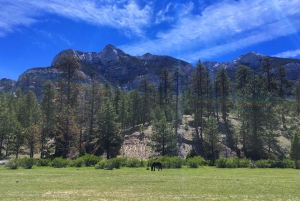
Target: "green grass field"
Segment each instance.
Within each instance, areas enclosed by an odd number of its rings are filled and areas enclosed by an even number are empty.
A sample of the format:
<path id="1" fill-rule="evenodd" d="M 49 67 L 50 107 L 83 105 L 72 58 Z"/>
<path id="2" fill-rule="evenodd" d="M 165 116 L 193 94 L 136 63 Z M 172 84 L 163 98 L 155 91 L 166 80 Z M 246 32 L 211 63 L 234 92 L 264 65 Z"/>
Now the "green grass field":
<path id="1" fill-rule="evenodd" d="M 57 169 L 50 167 L 35 167 L 32 169 L 24 169 L 20 168 L 16 170 L 4 169 L 6 168 L 0 165 L 0 200 L 273 200 L 300 200 L 300 171 L 293 169 L 251 169 L 247 168 L 233 169 L 220 169 L 213 167 L 201 167 L 197 169 L 186 168 L 178 169 L 164 169 L 160 171 L 151 172 L 145 168 L 124 168 L 116 170 L 97 170 L 93 168 L 65 168 Z"/>

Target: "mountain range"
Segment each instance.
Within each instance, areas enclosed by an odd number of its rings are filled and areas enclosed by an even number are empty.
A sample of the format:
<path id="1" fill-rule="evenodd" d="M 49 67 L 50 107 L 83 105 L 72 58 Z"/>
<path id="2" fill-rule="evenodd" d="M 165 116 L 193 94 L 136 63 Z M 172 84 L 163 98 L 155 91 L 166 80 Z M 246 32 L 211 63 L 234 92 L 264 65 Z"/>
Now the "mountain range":
<path id="1" fill-rule="evenodd" d="M 180 70 L 184 73 L 184 79 L 188 81 L 196 68 L 189 63 L 169 56 L 161 56 L 148 53 L 141 56 L 133 56 L 126 53 L 112 45 L 107 45 L 103 50 L 98 53 L 96 52 L 84 52 L 71 49 L 65 50 L 57 54 L 53 59 L 49 67 L 41 67 L 29 69 L 20 75 L 17 81 L 4 78 L 0 80 L 0 90 L 13 92 L 19 86 L 23 92 L 27 92 L 28 90 L 32 90 L 37 94 L 38 98 L 42 93 L 43 84 L 48 80 L 55 81 L 60 78 L 61 73 L 55 68 L 55 64 L 59 61 L 60 55 L 65 54 L 73 55 L 78 58 L 78 60 L 81 65 L 81 78 L 77 81 L 88 83 L 91 81 L 91 75 L 96 80 L 103 82 L 108 82 L 113 84 L 118 82 L 122 88 L 128 89 L 132 89 L 137 87 L 142 75 L 146 75 L 149 81 L 153 81 L 157 86 L 159 82 L 159 76 L 161 73 L 161 69 L 165 67 L 172 71 L 174 66 L 178 66 Z M 292 59 L 272 57 L 252 52 L 242 55 L 230 62 L 215 62 L 207 61 L 203 62 L 204 66 L 208 69 L 213 77 L 218 70 L 223 67 L 225 68 L 230 78 L 234 81 L 234 76 L 237 66 L 241 65 L 245 65 L 251 68 L 256 72 L 258 71 L 262 64 L 262 59 L 265 57 L 269 57 L 270 62 L 275 66 L 282 65 L 287 71 L 287 77 L 292 80 L 297 80 L 300 74 L 300 59 Z"/>

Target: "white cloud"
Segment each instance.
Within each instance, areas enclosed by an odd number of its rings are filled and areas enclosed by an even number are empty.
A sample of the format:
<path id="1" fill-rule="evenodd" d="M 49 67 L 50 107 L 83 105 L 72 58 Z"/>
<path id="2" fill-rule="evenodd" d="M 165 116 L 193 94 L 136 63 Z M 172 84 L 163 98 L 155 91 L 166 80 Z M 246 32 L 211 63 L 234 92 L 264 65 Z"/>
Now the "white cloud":
<path id="1" fill-rule="evenodd" d="M 195 58 L 199 59 L 208 58 L 226 52 L 232 51 L 262 42 L 270 40 L 297 32 L 300 28 L 299 24 L 300 16 L 298 9 L 300 4 L 300 0 L 291 0 L 287 1 L 283 0 L 272 0 L 268 1 L 260 0 L 251 0 L 229 1 L 225 1 L 206 7 L 201 14 L 194 14 L 190 13 L 183 16 L 170 30 L 162 31 L 157 34 L 155 39 L 144 40 L 135 44 L 131 44 L 120 46 L 126 52 L 136 55 L 140 55 L 146 52 L 151 52 L 157 54 L 170 54 L 174 55 L 177 51 L 181 52 L 180 57 L 189 61 L 195 61 Z M 187 52 L 183 55 L 182 56 L 182 52 Z"/>
<path id="2" fill-rule="evenodd" d="M 0 35 L 4 35 L 8 32 L 13 32 L 19 25 L 28 26 L 39 21 L 40 17 L 45 13 L 52 13 L 79 21 L 85 21 L 92 24 L 112 27 L 118 29 L 130 30 L 133 34 L 142 35 L 143 33 L 143 27 L 148 25 L 151 15 L 151 7 L 146 5 L 142 9 L 135 1 L 131 0 L 119 2 L 104 0 L 100 1 L 86 0 L 75 0 L 71 1 L 55 0 L 42 1 L 38 0 L 25 1 L 19 0 L 10 1 L 6 0 L 0 0 L 1 7 L 0 18 Z"/>
<path id="3" fill-rule="evenodd" d="M 275 57 L 292 58 L 294 58 L 300 56 L 300 49 L 295 49 L 297 50 L 291 50 L 280 53 L 273 55 Z"/>

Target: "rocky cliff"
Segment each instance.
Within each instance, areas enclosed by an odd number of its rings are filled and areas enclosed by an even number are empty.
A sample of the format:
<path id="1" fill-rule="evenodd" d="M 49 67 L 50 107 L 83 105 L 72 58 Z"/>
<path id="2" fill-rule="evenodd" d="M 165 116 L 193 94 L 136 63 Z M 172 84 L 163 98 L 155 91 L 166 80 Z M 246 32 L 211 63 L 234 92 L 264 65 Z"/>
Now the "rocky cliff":
<path id="1" fill-rule="evenodd" d="M 16 86 L 21 88 L 25 92 L 32 90 L 36 93 L 38 97 L 41 95 L 43 84 L 48 80 L 55 81 L 60 78 L 60 72 L 55 67 L 56 63 L 59 61 L 62 54 L 69 54 L 77 57 L 81 65 L 81 72 L 82 76 L 80 76 L 79 82 L 90 82 L 92 76 L 97 80 L 104 82 L 109 82 L 113 84 L 117 82 L 124 88 L 131 89 L 137 87 L 142 75 L 146 75 L 148 79 L 156 84 L 159 84 L 159 76 L 162 68 L 166 67 L 171 71 L 174 66 L 179 66 L 181 71 L 185 74 L 185 79 L 189 79 L 193 71 L 194 73 L 194 67 L 187 62 L 173 58 L 169 56 L 159 56 L 148 53 L 142 56 L 132 56 L 123 52 L 122 50 L 116 48 L 112 45 L 107 45 L 103 50 L 98 53 L 94 52 L 88 52 L 76 51 L 72 49 L 65 50 L 56 55 L 53 60 L 50 67 L 42 68 L 33 68 L 28 70 L 19 76 Z"/>
<path id="2" fill-rule="evenodd" d="M 21 74 L 17 82 L 5 79 L 0 80 L 0 90 L 13 91 L 16 87 L 20 87 L 25 92 L 33 89 L 39 98 L 42 93 L 43 84 L 48 80 L 52 80 L 54 84 L 60 77 L 61 73 L 55 68 L 55 64 L 59 61 L 62 54 L 68 54 L 76 56 L 81 65 L 81 75 L 78 81 L 89 83 L 92 75 L 97 80 L 104 82 L 109 82 L 113 84 L 117 82 L 124 88 L 129 89 L 136 88 L 140 82 L 141 76 L 146 75 L 148 79 L 158 85 L 159 81 L 159 76 L 161 73 L 161 69 L 165 67 L 172 71 L 173 66 L 178 66 L 180 70 L 184 73 L 184 79 L 189 80 L 195 69 L 192 65 L 184 61 L 168 56 L 161 56 L 148 53 L 141 56 L 132 56 L 115 47 L 112 45 L 107 45 L 103 50 L 98 53 L 96 52 L 84 52 L 71 49 L 65 50 L 55 56 L 49 67 L 39 68 L 32 68 Z M 218 70 L 223 67 L 227 70 L 229 77 L 234 80 L 236 68 L 240 65 L 245 65 L 251 68 L 256 72 L 258 72 L 261 66 L 264 55 L 253 52 L 249 52 L 249 53 L 242 55 L 230 62 L 214 62 L 208 61 L 204 62 L 205 67 L 210 71 L 213 78 Z M 281 65 L 285 67 L 287 71 L 287 77 L 292 80 L 297 80 L 300 74 L 300 60 L 296 59 L 290 59 L 273 57 L 269 57 L 271 63 L 275 66 Z"/>

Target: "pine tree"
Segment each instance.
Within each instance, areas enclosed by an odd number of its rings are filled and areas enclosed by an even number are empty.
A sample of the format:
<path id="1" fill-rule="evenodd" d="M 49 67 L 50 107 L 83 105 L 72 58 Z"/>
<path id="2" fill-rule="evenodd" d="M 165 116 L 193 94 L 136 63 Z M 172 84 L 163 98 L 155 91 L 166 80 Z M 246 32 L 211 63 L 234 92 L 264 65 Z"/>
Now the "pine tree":
<path id="1" fill-rule="evenodd" d="M 222 117 L 225 123 L 227 122 L 227 115 L 229 111 L 230 104 L 229 103 L 229 97 L 230 81 L 225 69 L 226 68 L 221 68 L 218 72 L 216 76 L 216 81 L 215 79 L 216 84 L 217 96 L 220 103 L 222 115 Z"/>
<path id="2" fill-rule="evenodd" d="M 73 110 L 69 107 L 64 107 L 61 112 L 57 114 L 56 118 L 55 135 L 55 143 L 56 147 L 55 154 L 57 156 L 62 156 L 67 159 L 69 153 L 70 153 L 72 147 L 75 147 L 77 144 L 78 132 L 78 128 L 75 121 L 74 114 Z"/>
<path id="3" fill-rule="evenodd" d="M 298 79 L 294 85 L 292 91 L 293 96 L 296 102 L 297 114 L 299 117 L 300 113 L 300 78 L 298 78 Z"/>
<path id="4" fill-rule="evenodd" d="M 40 138 L 41 158 L 45 158 L 45 153 L 47 152 L 46 147 L 47 138 L 50 138 L 54 136 L 53 129 L 54 131 L 55 121 L 55 117 L 57 110 L 57 93 L 54 86 L 51 81 L 46 81 L 43 87 L 43 98 L 41 103 L 42 117 L 43 117 L 41 134 Z"/>
<path id="5" fill-rule="evenodd" d="M 208 150 L 206 151 L 210 154 L 206 154 L 211 156 L 210 157 L 213 161 L 217 158 L 216 153 L 218 151 L 217 148 L 217 142 L 218 144 L 220 134 L 219 134 L 217 121 L 215 117 L 212 115 L 211 115 L 208 120 L 206 129 L 205 130 L 205 140 L 208 146 L 207 147 Z"/>
<path id="6" fill-rule="evenodd" d="M 295 132 L 292 140 L 291 147 L 290 155 L 291 159 L 295 160 L 295 168 L 298 169 L 300 168 L 299 166 L 300 154 L 300 144 L 299 135 Z"/>
<path id="7" fill-rule="evenodd" d="M 140 83 L 138 87 L 141 94 L 141 100 L 142 108 L 141 106 L 142 123 L 144 124 L 148 121 L 149 123 L 150 119 L 150 106 L 151 108 L 150 99 L 150 87 L 151 83 L 148 81 L 147 76 L 142 76 Z"/>
<path id="8" fill-rule="evenodd" d="M 199 141 L 203 141 L 204 120 L 203 119 L 205 115 L 205 111 L 204 113 L 205 108 L 207 108 L 206 104 L 209 103 L 204 99 L 206 99 L 207 85 L 208 73 L 206 69 L 205 71 L 204 65 L 200 62 L 202 61 L 198 61 L 196 71 L 192 76 L 192 86 L 191 84 L 192 92 L 192 96 L 190 100 L 192 105 L 194 116 L 195 121 L 195 125 L 197 140 Z M 199 131 L 199 127 L 200 129 L 200 134 Z"/>
<path id="9" fill-rule="evenodd" d="M 34 155 L 34 153 L 36 153 L 39 148 L 40 144 L 39 141 L 40 131 L 40 127 L 38 125 L 34 124 L 32 124 L 32 125 L 25 129 L 24 134 L 25 132 L 25 136 L 27 147 L 29 150 L 29 155 L 32 159 Z"/>
<path id="10" fill-rule="evenodd" d="M 68 52 L 68 53 L 61 55 L 60 58 L 59 62 L 56 63 L 55 67 L 62 72 L 62 77 L 66 82 L 67 86 L 66 93 L 67 98 L 66 103 L 68 105 L 72 104 L 70 105 L 74 106 L 76 97 L 75 95 L 76 93 L 75 83 L 74 81 L 77 76 L 78 78 L 78 70 L 80 69 L 80 65 L 78 61 L 77 57 L 73 56 L 71 52 Z"/>
<path id="11" fill-rule="evenodd" d="M 121 137 L 119 133 L 119 125 L 116 120 L 117 120 L 117 116 L 115 112 L 115 108 L 113 107 L 112 100 L 108 100 L 103 106 L 100 111 L 98 119 L 100 120 L 98 122 L 99 126 L 98 135 L 99 142 L 102 146 L 106 152 L 106 158 L 109 159 L 111 155 L 110 152 L 111 147 L 114 147 L 120 144 Z"/>
<path id="12" fill-rule="evenodd" d="M 173 79 L 175 94 L 176 99 L 175 102 L 175 133 L 177 137 L 177 133 L 179 122 L 180 119 L 181 121 L 181 117 L 182 111 L 181 113 L 181 108 L 179 108 L 179 105 L 181 101 L 180 98 L 180 93 L 182 90 L 181 86 L 182 84 L 183 73 L 179 70 L 178 66 L 176 66 L 172 69 L 174 70 L 173 75 Z"/>
<path id="13" fill-rule="evenodd" d="M 137 90 L 133 90 L 128 93 L 129 98 L 129 113 L 130 125 L 133 127 L 138 124 L 141 123 L 141 98 L 139 92 Z"/>
<path id="14" fill-rule="evenodd" d="M 167 122 L 166 115 L 165 117 L 164 111 L 163 111 L 158 107 L 157 107 L 154 112 L 153 116 L 154 120 L 154 123 L 152 129 L 153 132 L 150 138 L 151 141 L 149 145 L 151 146 L 154 151 L 162 155 L 163 156 L 167 155 L 171 156 L 177 154 L 177 137 L 174 131 L 172 124 Z"/>

